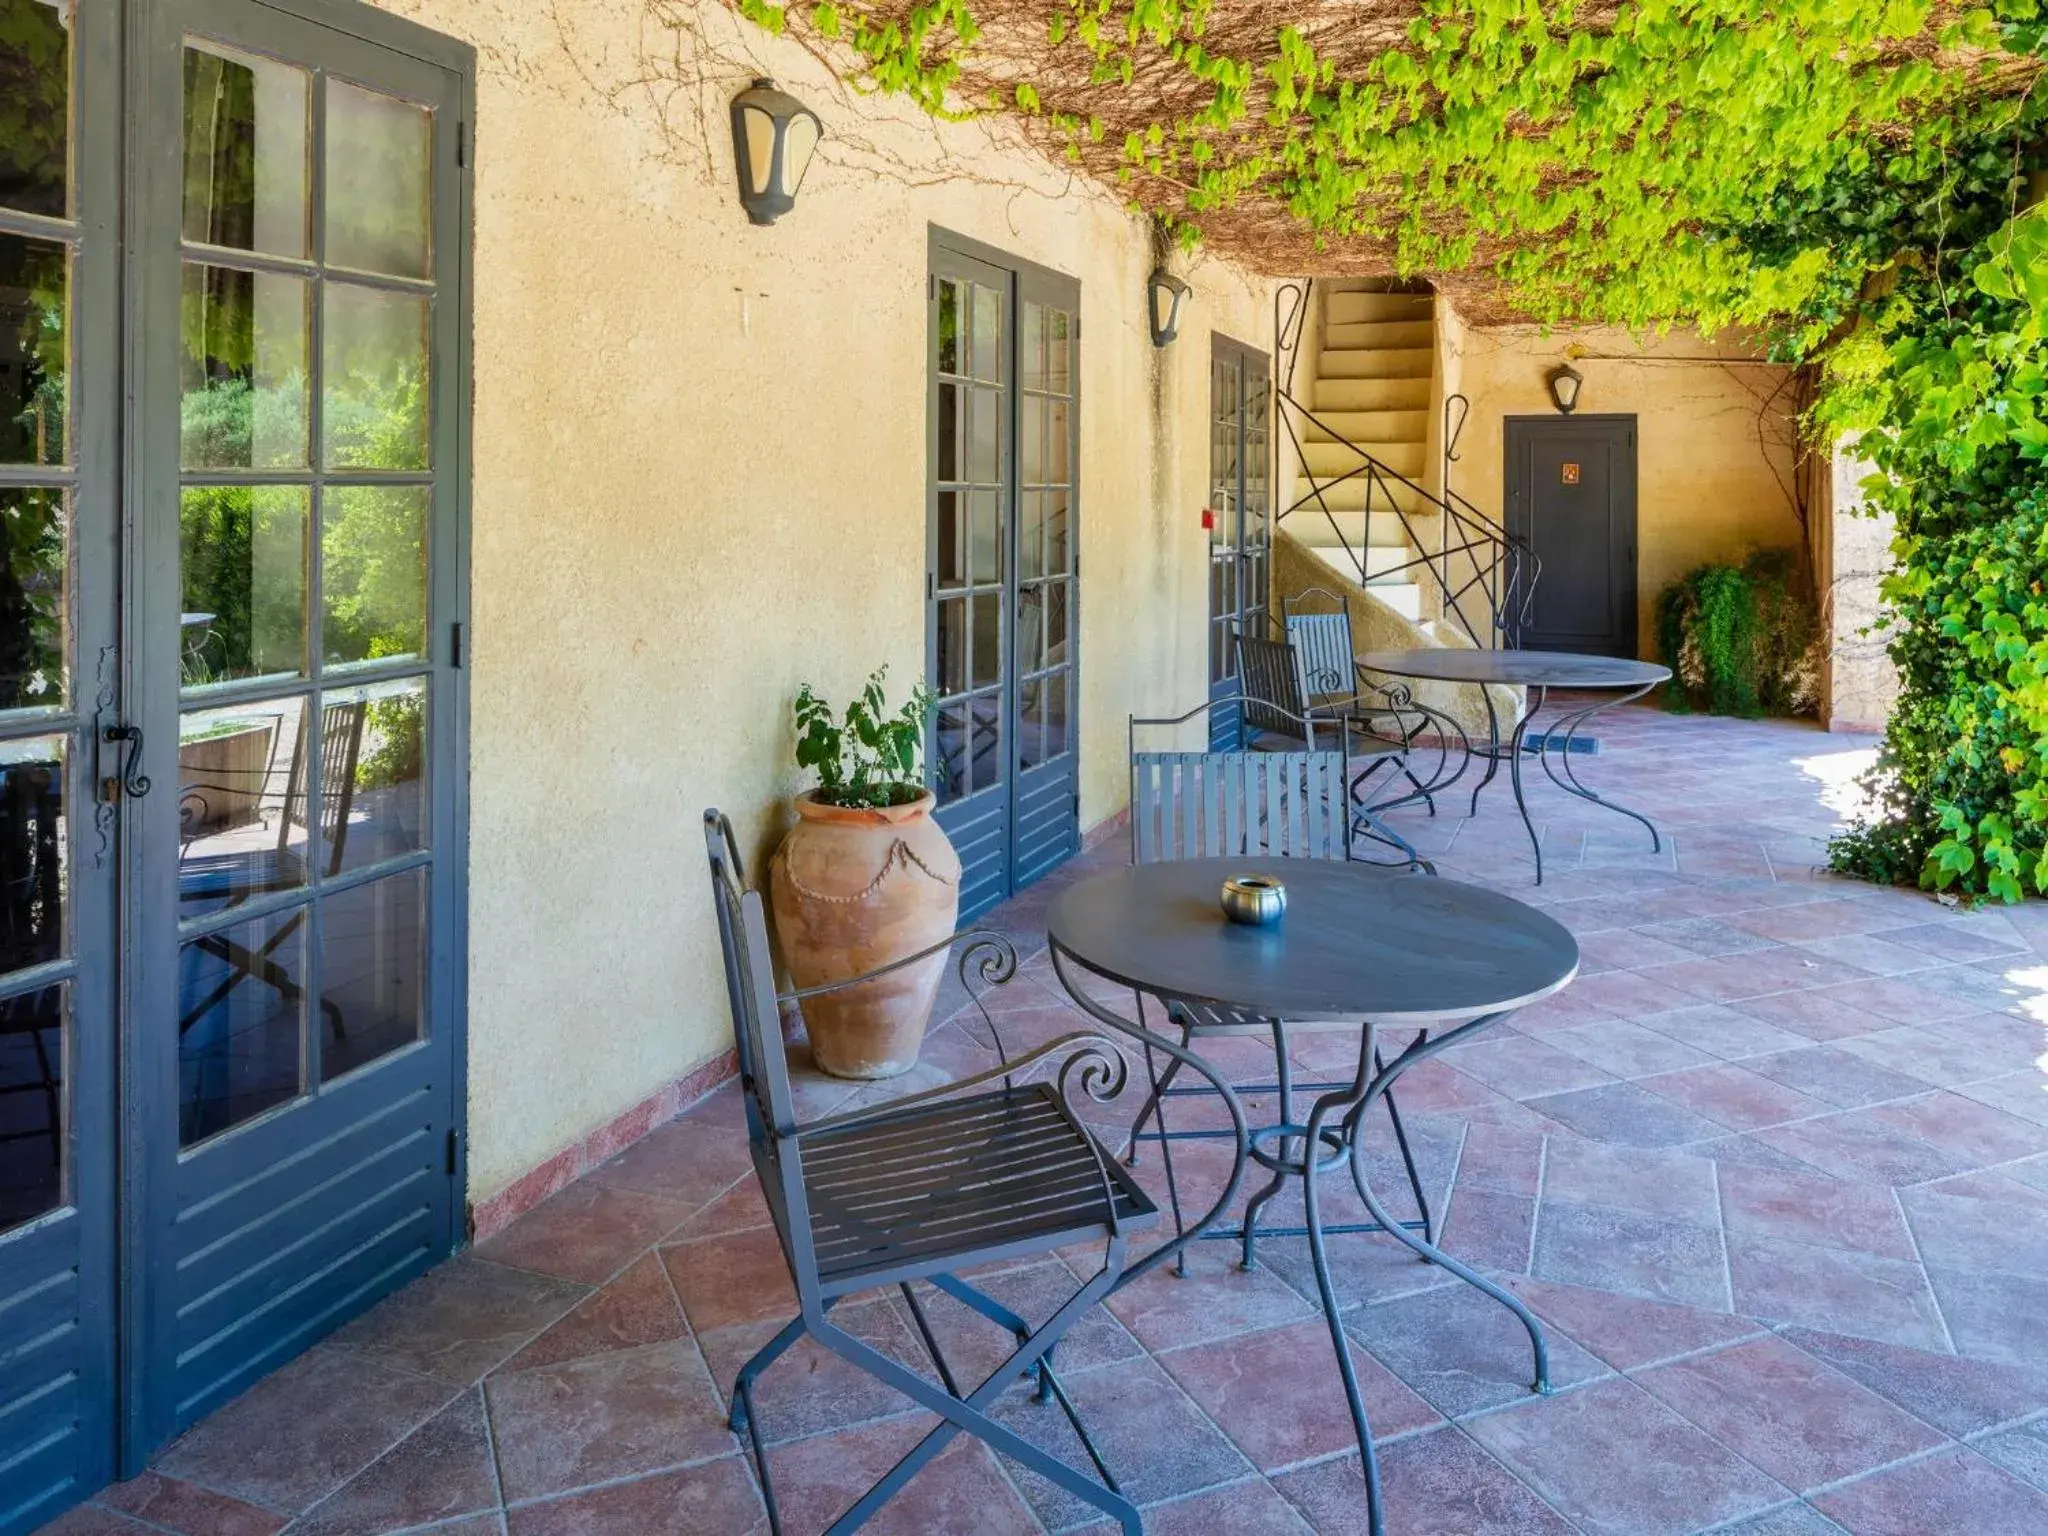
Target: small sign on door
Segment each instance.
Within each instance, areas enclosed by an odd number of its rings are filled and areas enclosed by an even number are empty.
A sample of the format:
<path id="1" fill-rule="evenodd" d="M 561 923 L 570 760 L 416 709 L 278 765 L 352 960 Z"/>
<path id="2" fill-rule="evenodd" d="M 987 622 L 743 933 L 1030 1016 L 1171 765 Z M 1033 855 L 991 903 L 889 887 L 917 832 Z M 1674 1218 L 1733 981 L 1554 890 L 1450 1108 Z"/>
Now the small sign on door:
<path id="1" fill-rule="evenodd" d="M 1576 462 L 1567 461 L 1562 463 L 1561 470 L 1562 483 L 1566 485 L 1576 485 L 1580 483 L 1580 465 Z"/>

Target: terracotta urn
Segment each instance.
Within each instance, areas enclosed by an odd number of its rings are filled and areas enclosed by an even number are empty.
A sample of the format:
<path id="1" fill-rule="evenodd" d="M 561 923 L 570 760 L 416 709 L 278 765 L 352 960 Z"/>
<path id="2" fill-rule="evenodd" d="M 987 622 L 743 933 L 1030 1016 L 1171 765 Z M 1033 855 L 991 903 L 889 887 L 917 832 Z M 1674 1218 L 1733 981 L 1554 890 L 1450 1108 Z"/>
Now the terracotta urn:
<path id="1" fill-rule="evenodd" d="M 906 805 L 875 809 L 841 807 L 819 802 L 807 791 L 795 800 L 799 820 L 770 861 L 770 897 L 782 957 L 796 989 L 820 986 L 875 970 L 944 940 L 955 931 L 961 866 L 949 839 L 932 816 L 935 801 L 929 793 Z M 914 1065 L 949 954 L 943 950 L 926 961 L 832 996 L 806 1000 L 801 1004 L 814 1061 L 823 1071 L 842 1078 L 877 1079 L 898 1075 Z"/>

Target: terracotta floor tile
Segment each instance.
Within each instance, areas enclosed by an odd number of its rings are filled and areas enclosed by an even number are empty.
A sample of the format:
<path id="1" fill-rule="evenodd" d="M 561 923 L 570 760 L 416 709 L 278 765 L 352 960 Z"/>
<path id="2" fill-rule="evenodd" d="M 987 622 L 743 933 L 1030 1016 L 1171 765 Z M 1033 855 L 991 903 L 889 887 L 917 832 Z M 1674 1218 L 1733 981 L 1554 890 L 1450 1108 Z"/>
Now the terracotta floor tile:
<path id="1" fill-rule="evenodd" d="M 1533 1274 L 1540 1278 L 1647 1297 L 1710 1310 L 1727 1310 L 1729 1302 L 1726 1262 L 1719 1228 L 1602 1207 L 1545 1202 L 1539 1210 Z"/>
<path id="2" fill-rule="evenodd" d="M 1856 967 L 1787 945 L 1774 945 L 1751 952 L 1658 967 L 1652 975 L 1664 984 L 1708 1002 L 1727 1004 L 1770 993 L 1827 986 L 1852 981 L 1863 974 Z"/>
<path id="3" fill-rule="evenodd" d="M 486 1392 L 506 1499 L 523 1500 L 731 1453 L 736 1445 L 725 1425 L 725 1412 L 696 1348 L 686 1342 L 613 1353 L 490 1379 Z"/>
<path id="4" fill-rule="evenodd" d="M 1810 1046 L 1747 1059 L 1743 1065 L 1770 1079 L 1840 1109 L 1856 1108 L 1909 1097 L 1926 1091 L 1925 1085 L 1917 1079 L 1872 1063 L 1835 1046 Z"/>
<path id="5" fill-rule="evenodd" d="M 1761 1320 L 1794 1324 L 1936 1351 L 1947 1348 L 1947 1337 L 1926 1274 L 1917 1264 L 1806 1244 L 1731 1234 L 1727 1244 L 1736 1310 Z"/>
<path id="6" fill-rule="evenodd" d="M 1622 971 L 1580 978 L 1571 988 L 1587 1003 L 1605 1009 L 1618 1018 L 1637 1019 L 1693 1006 L 1699 999 L 1658 976 L 1665 967 L 1660 966 L 1644 971 Z"/>
<path id="7" fill-rule="evenodd" d="M 1134 1501 L 1147 1505 L 1241 1480 L 1253 1471 L 1249 1463 L 1155 1362 L 1141 1361 L 1079 1373 L 1066 1379 L 1067 1390 L 1108 1465 Z M 1036 1404 L 1027 1393 L 1012 1393 L 999 1403 L 991 1416 L 1078 1469 L 1090 1464 L 1058 1407 Z M 1087 1520 L 1092 1512 L 1073 1496 L 1032 1473 L 1011 1468 L 1038 1516 L 1053 1530 Z"/>
<path id="8" fill-rule="evenodd" d="M 1284 1498 L 1262 1479 L 1147 1508 L 1142 1515 L 1147 1536 L 1215 1536 L 1226 1531 L 1232 1536 L 1316 1536 L 1313 1530 Z M 1090 1536 L 1106 1536 L 1119 1528 L 1105 1522 L 1086 1528 Z"/>
<path id="9" fill-rule="evenodd" d="M 113 1485 L 96 1496 L 96 1502 L 148 1522 L 151 1526 L 182 1536 L 275 1536 L 289 1521 L 270 1511 L 155 1472 L 145 1472 L 137 1478 Z"/>
<path id="10" fill-rule="evenodd" d="M 450 1387 L 335 1348 L 321 1345 L 282 1368 L 189 1431 L 155 1462 L 160 1472 L 282 1512 L 299 1513 L 343 1484 L 444 1406 L 455 1395 Z"/>
<path id="11" fill-rule="evenodd" d="M 1745 1132 L 1829 1112 L 1832 1106 L 1776 1082 L 1738 1063 L 1717 1064 L 1642 1078 L 1641 1087 L 1731 1131 Z"/>
<path id="12" fill-rule="evenodd" d="M 663 1249 L 660 1254 L 691 1327 L 700 1333 L 741 1323 L 774 1318 L 781 1322 L 797 1314 L 797 1301 L 779 1239 L 771 1227 L 680 1243 Z"/>
<path id="13" fill-rule="evenodd" d="M 1552 1137 L 1545 1158 L 1542 1199 L 1582 1205 L 1597 1205 L 1715 1227 L 1719 1222 L 1715 1166 L 1711 1161 L 1677 1152 L 1587 1141 L 1572 1137 Z"/>
<path id="14" fill-rule="evenodd" d="M 954 1298 L 927 1284 L 916 1288 L 929 1323 L 957 1379 L 970 1388 L 1002 1364 L 1018 1347 L 1014 1336 Z M 968 1276 L 970 1284 L 1032 1325 L 1043 1324 L 1081 1288 L 1083 1280 L 1056 1258 Z M 1105 1307 L 1097 1306 L 1084 1313 L 1060 1339 L 1056 1347 L 1056 1361 L 1061 1370 L 1078 1371 L 1134 1359 L 1143 1353 L 1142 1347 Z"/>
<path id="15" fill-rule="evenodd" d="M 1693 1047 L 1715 1059 L 1735 1061 L 1800 1047 L 1810 1043 L 1802 1036 L 1759 1019 L 1746 1010 L 1719 1004 L 1698 1004 L 1696 1000 L 1689 1000 L 1693 1005 L 1645 1017 L 1640 1021 L 1648 1028 Z"/>
<path id="16" fill-rule="evenodd" d="M 1466 1284 L 1458 1283 L 1443 1289 L 1374 1304 L 1347 1315 L 1348 1330 L 1423 1399 L 1443 1414 L 1454 1417 L 1530 1396 L 1535 1375 L 1530 1338 L 1520 1321 L 1501 1304 Z M 1544 1329 L 1553 1388 L 1567 1386 L 1604 1374 L 1606 1369 L 1555 1325 Z"/>
<path id="17" fill-rule="evenodd" d="M 153 1536 L 159 1528 L 147 1525 L 124 1514 L 93 1504 L 86 1504 L 73 1509 L 42 1526 L 32 1536 Z"/>
<path id="18" fill-rule="evenodd" d="M 1271 1470 L 1337 1453 L 1357 1443 L 1334 1357 L 1328 1327 L 1319 1319 L 1159 1355 L 1159 1363 L 1259 1469 Z M 1438 1423 L 1442 1417 L 1363 1348 L 1354 1348 L 1353 1357 L 1369 1424 L 1376 1439 L 1387 1439 Z"/>
<path id="19" fill-rule="evenodd" d="M 2044 1138 L 2040 1126 L 1958 1094 L 1944 1091 L 1889 1105 L 1877 1106 L 1868 1112 L 1873 1119 L 1919 1137 L 1928 1144 L 1974 1168 L 2032 1156 L 2044 1150 Z"/>
<path id="20" fill-rule="evenodd" d="M 1314 1309 L 1266 1265 L 1247 1273 L 1237 1266 L 1234 1245 L 1202 1244 L 1190 1258 L 1191 1271 L 1185 1278 L 1174 1274 L 1171 1264 L 1155 1270 L 1113 1295 L 1107 1304 L 1111 1313 L 1149 1350 L 1176 1348 L 1295 1321 L 1311 1315 Z M 1261 1246 L 1270 1255 L 1272 1244 Z"/>
<path id="21" fill-rule="evenodd" d="M 519 1370 L 612 1350 L 670 1341 L 685 1336 L 689 1332 L 669 1277 L 657 1254 L 647 1253 L 627 1267 L 617 1278 L 588 1296 L 500 1368 Z"/>
<path id="22" fill-rule="evenodd" d="M 1615 1019 L 1544 1034 L 1544 1042 L 1625 1080 L 1704 1064 L 1715 1059 L 1697 1049 L 1631 1021 Z"/>
<path id="23" fill-rule="evenodd" d="M 1752 1138 L 1836 1178 L 1884 1185 L 1917 1183 L 1969 1170 L 1971 1161 L 1930 1144 L 1909 1122 L 1904 1124 L 1887 1112 L 1895 1106 L 1880 1105 L 1754 1132 Z"/>
<path id="24" fill-rule="evenodd" d="M 1747 1000 L 1737 1005 L 1737 1011 L 1818 1044 L 1854 1037 L 1886 1028 L 1890 1022 L 1835 996 L 1833 989 L 1817 989 L 1775 994 Z"/>
<path id="25" fill-rule="evenodd" d="M 730 1457 L 678 1471 L 654 1474 L 640 1479 L 551 1501 L 514 1508 L 508 1518 L 510 1536 L 650 1536 L 663 1532 L 715 1532 L 719 1536 L 766 1536 L 769 1524 L 750 1475 L 740 1458 Z"/>
<path id="26" fill-rule="evenodd" d="M 473 1388 L 314 1508 L 293 1527 L 296 1536 L 372 1536 L 497 1508 L 499 1497 L 481 1392 Z"/>
<path id="27" fill-rule="evenodd" d="M 1634 1381 L 1728 1448 L 1796 1492 L 1842 1480 L 1945 1443 L 1945 1437 L 1855 1381 L 1781 1339 L 1765 1337 L 1639 1373 Z"/>
<path id="28" fill-rule="evenodd" d="M 558 1193 L 476 1249 L 478 1257 L 496 1263 L 594 1285 L 602 1283 L 675 1228 L 693 1211 L 690 1203 L 583 1180 Z"/>
<path id="29" fill-rule="evenodd" d="M 336 1347 L 395 1368 L 445 1381 L 452 1387 L 470 1385 L 511 1356 L 590 1293 L 587 1286 L 571 1281 L 506 1267 L 464 1253 L 416 1281 L 331 1337 Z"/>
<path id="30" fill-rule="evenodd" d="M 1527 1277 L 1510 1277 L 1503 1282 L 1540 1315 L 1616 1370 L 1633 1370 L 1671 1358 L 1757 1336 L 1764 1327 L 1743 1316 Z"/>
<path id="31" fill-rule="evenodd" d="M 758 1378 L 752 1390 L 763 1440 L 773 1444 L 914 1411 L 916 1403 L 871 1373 L 810 1338 L 799 1340 Z M 839 1305 L 831 1315 L 836 1324 L 928 1381 L 938 1380 L 900 1304 L 890 1295 L 880 1295 Z M 776 1318 L 699 1334 L 698 1342 L 721 1402 L 730 1403 L 740 1368 L 779 1333 L 786 1319 Z"/>
<path id="32" fill-rule="evenodd" d="M 1527 1105 L 1585 1138 L 1637 1147 L 1670 1147 L 1710 1139 L 1723 1134 L 1722 1127 L 1644 1089 L 1637 1083 L 1619 1083 L 1532 1099 Z"/>
<path id="33" fill-rule="evenodd" d="M 1469 1121 L 1457 1164 L 1457 1188 L 1475 1187 L 1531 1197 L 1538 1193 L 1546 1137 L 1538 1130 L 1519 1130 L 1481 1122 Z"/>
<path id="34" fill-rule="evenodd" d="M 1379 1455 L 1386 1529 L 1402 1536 L 1568 1536 L 1575 1529 L 1458 1429 L 1449 1427 L 1385 1445 Z M 1276 1477 L 1273 1485 L 1307 1516 L 1321 1536 L 1365 1536 L 1367 1527 L 1364 1483 L 1356 1454 Z"/>
<path id="35" fill-rule="evenodd" d="M 1472 1419 L 1463 1428 L 1578 1528 L 1595 1536 L 1677 1536 L 1760 1511 L 1785 1499 L 1787 1490 L 1630 1382 L 1614 1379 Z"/>
<path id="36" fill-rule="evenodd" d="M 2048 1491 L 2048 1424 L 2038 1420 L 2033 1424 L 1999 1433 L 1973 1442 L 1972 1449 L 2003 1469 L 2038 1489 Z"/>
<path id="37" fill-rule="evenodd" d="M 1793 1502 L 1738 1524 L 1718 1528 L 1716 1536 L 1843 1536 L 1842 1528 L 1804 1502 Z"/>
<path id="38" fill-rule="evenodd" d="M 1496 1033 L 1471 1043 L 1452 1047 L 1444 1058 L 1464 1073 L 1510 1098 L 1521 1099 L 1612 1082 L 1612 1074 L 1530 1036 Z"/>
<path id="39" fill-rule="evenodd" d="M 1929 1273 L 1956 1348 L 1965 1355 L 2022 1367 L 2034 1367 L 2048 1360 L 2048 1276 L 1966 1272 L 1930 1269 Z"/>
<path id="40" fill-rule="evenodd" d="M 1465 1263 L 1490 1272 L 1526 1273 L 1531 1261 L 1536 1203 L 1533 1199 L 1480 1188 L 1460 1189 L 1439 1226 L 1438 1242 L 1444 1251 Z"/>
<path id="41" fill-rule="evenodd" d="M 744 1132 L 704 1115 L 687 1115 L 658 1128 L 590 1173 L 590 1181 L 699 1208 L 753 1174 Z"/>
<path id="42" fill-rule="evenodd" d="M 1967 1437 L 2048 1409 L 2048 1361 L 2017 1367 L 1800 1328 L 1790 1328 L 1783 1337 L 1953 1437 Z"/>
<path id="43" fill-rule="evenodd" d="M 2029 1533 L 2048 1529 L 2048 1496 L 1970 1451 L 1958 1449 L 1887 1470 L 1812 1498 L 1816 1506 L 1854 1536 L 1928 1536 L 1932 1532 Z"/>
<path id="44" fill-rule="evenodd" d="M 1775 947 L 1772 940 L 1716 918 L 1698 917 L 1647 924 L 1634 931 L 1670 944 L 1686 951 L 1687 957 L 1715 957 Z"/>
<path id="45" fill-rule="evenodd" d="M 1955 1090 L 1965 1096 L 2048 1128 L 2048 1074 L 2038 1069 L 2031 1069 L 1969 1084 Z"/>
<path id="46" fill-rule="evenodd" d="M 1729 1162 L 1720 1167 L 1720 1191 L 1725 1223 L 1730 1234 L 1780 1239 L 1851 1250 L 1910 1262 L 1919 1256 L 1890 1186 L 1838 1179 L 1823 1174 L 1782 1171 Z"/>
<path id="47" fill-rule="evenodd" d="M 1961 1197 L 1918 1188 L 1901 1194 L 1922 1261 L 1929 1267 L 1951 1270 L 2029 1274 L 2048 1273 L 2048 1213 L 2028 1202 Z"/>

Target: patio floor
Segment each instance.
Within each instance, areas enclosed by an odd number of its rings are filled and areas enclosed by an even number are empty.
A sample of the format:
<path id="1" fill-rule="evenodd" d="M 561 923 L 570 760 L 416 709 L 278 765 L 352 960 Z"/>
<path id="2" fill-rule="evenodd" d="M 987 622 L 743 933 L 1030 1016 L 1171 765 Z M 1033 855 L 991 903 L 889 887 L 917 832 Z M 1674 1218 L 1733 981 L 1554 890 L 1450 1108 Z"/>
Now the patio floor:
<path id="1" fill-rule="evenodd" d="M 1834 880 L 1814 867 L 1868 745 L 1791 724 L 1676 718 L 1638 709 L 1608 720 L 1582 774 L 1654 816 L 1668 833 L 1660 855 L 1634 823 L 1532 787 L 1550 869 L 1538 890 L 1504 783 L 1488 790 L 1479 818 L 1404 818 L 1449 875 L 1492 883 L 1546 907 L 1580 936 L 1584 973 L 1559 997 L 1407 1076 L 1399 1092 L 1448 1223 L 1445 1247 L 1508 1281 L 1549 1321 L 1557 1392 L 1530 1397 L 1526 1345 L 1509 1314 L 1378 1236 L 1332 1240 L 1398 1536 L 1731 1530 L 1754 1536 L 2048 1532 L 2048 1005 L 2048 908 L 1966 913 L 1913 894 Z M 184 1436 L 149 1474 L 48 1528 L 63 1535 L 447 1532 L 454 1536 L 594 1536 L 765 1531 L 751 1472 L 724 1426 L 719 1390 L 793 1305 L 727 1086 L 494 1238 L 383 1305 Z M 1132 1287 L 1061 1346 L 1068 1386 L 1157 1534 L 1363 1532 L 1362 1483 L 1302 1248 L 1274 1240 L 1247 1274 L 1224 1244 L 1198 1245 L 1191 1278 L 1156 1275 Z M 761 1407 L 791 1535 L 822 1530 L 930 1421 L 831 1358 L 798 1349 L 764 1379 Z M 977 1447 L 956 1445 L 868 1529 L 989 1535 L 1073 1528 L 1080 1507 Z M 1008 905 L 994 920 L 1037 954 L 1000 1004 L 1008 1041 L 1027 1045 L 1070 1020 L 1042 956 L 1045 905 L 1065 881 L 1125 857 L 1117 840 Z M 807 1078 L 804 1110 L 817 1114 L 994 1064 L 981 1019 L 970 1010 L 934 1027 L 919 1071 L 879 1091 Z M 921 1359 L 897 1301 L 881 1298 L 840 1314 L 906 1362 Z M 1073 1279 L 1051 1260 L 990 1281 L 1013 1306 L 1045 1309 Z M 1060 1445 L 1061 1420 L 1014 1392 L 1001 1412 L 1026 1434 Z M 992 1359 L 1004 1339 L 953 1314 L 945 1333 L 972 1359 Z M 1302 1068 L 1329 1067 L 1343 1037 L 1301 1036 Z"/>

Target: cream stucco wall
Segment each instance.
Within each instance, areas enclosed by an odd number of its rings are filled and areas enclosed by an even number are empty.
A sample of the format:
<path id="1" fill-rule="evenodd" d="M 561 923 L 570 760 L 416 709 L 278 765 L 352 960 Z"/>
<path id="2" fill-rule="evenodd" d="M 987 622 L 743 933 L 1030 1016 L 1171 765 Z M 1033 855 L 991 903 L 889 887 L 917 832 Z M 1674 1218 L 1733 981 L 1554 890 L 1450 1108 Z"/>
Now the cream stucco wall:
<path id="1" fill-rule="evenodd" d="M 1739 559 L 1757 547 L 1798 548 L 1804 539 L 1795 504 L 1794 394 L 1790 370 L 1761 364 L 1739 340 L 1709 341 L 1686 331 L 1649 339 L 1605 328 L 1474 327 L 1439 297 L 1439 373 L 1443 393 L 1463 392 L 1472 403 L 1450 484 L 1491 516 L 1503 513 L 1505 417 L 1556 414 L 1546 375 L 1567 357 L 1584 379 L 1578 409 L 1587 413 L 1634 413 L 1638 419 L 1638 636 L 1641 655 L 1655 655 L 1652 605 L 1664 586 L 1703 562 Z"/>
<path id="2" fill-rule="evenodd" d="M 479 1200 L 730 1043 L 697 817 L 710 804 L 732 812 L 749 847 L 765 852 L 797 787 L 786 707 L 803 681 L 842 698 L 883 661 L 900 689 L 921 674 L 924 648 L 927 238 L 934 224 L 1071 275 L 1081 283 L 1081 645 L 1084 826 L 1121 808 L 1126 714 L 1184 709 L 1205 696 L 1205 471 L 1209 328 L 1260 341 L 1270 328 L 1269 288 L 1218 260 L 1175 261 L 1193 286 L 1179 345 L 1157 352 L 1144 331 L 1144 280 L 1155 259 L 1148 225 L 995 126 L 935 124 L 912 109 L 849 94 L 804 49 L 760 35 L 717 5 L 661 7 L 682 29 L 663 26 L 643 0 L 379 0 L 479 49 L 475 200 L 470 1079 L 471 1197 Z M 735 196 L 725 104 L 752 74 L 771 74 L 820 113 L 828 136 L 794 213 L 770 229 L 749 226 Z"/>
<path id="3" fill-rule="evenodd" d="M 1829 646 L 1822 712 L 1830 729 L 1855 732 L 1880 732 L 1900 691 L 1897 671 L 1886 650 L 1888 635 L 1880 623 L 1879 582 L 1891 565 L 1892 517 L 1867 507 L 1860 482 L 1873 471 L 1869 462 L 1856 457 L 1853 444 L 1838 445 L 1817 481 L 1822 494 L 1815 502 L 1825 520 L 1819 545 L 1822 619 Z"/>

